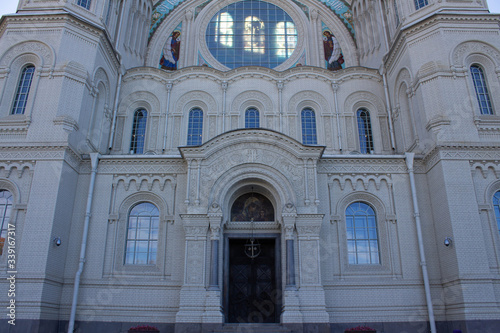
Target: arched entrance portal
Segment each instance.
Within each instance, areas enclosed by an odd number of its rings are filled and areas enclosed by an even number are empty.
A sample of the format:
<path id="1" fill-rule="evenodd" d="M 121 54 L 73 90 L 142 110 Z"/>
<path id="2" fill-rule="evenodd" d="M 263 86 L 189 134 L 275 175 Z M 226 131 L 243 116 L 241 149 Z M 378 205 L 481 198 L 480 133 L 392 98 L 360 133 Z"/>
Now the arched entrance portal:
<path id="1" fill-rule="evenodd" d="M 272 202 L 267 196 L 259 192 L 259 187 L 255 193 L 252 185 L 251 191 L 240 195 L 232 202 L 230 212 L 230 220 L 227 224 L 224 240 L 224 297 L 225 321 L 229 323 L 279 323 L 282 305 L 281 276 L 281 246 L 279 225 L 275 220 L 275 210 Z"/>

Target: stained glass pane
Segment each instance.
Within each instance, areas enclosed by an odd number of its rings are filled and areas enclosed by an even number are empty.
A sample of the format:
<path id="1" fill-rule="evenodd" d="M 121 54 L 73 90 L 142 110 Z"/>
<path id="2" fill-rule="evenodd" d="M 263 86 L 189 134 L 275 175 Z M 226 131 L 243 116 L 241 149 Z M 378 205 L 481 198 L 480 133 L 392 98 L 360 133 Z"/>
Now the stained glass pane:
<path id="1" fill-rule="evenodd" d="M 246 0 L 230 4 L 221 9 L 211 20 L 206 31 L 206 43 L 213 56 L 222 64 L 232 69 L 242 66 L 261 66 L 273 68 L 284 62 L 295 50 L 297 43 L 297 30 L 290 16 L 280 8 L 272 4 L 258 0 Z"/>

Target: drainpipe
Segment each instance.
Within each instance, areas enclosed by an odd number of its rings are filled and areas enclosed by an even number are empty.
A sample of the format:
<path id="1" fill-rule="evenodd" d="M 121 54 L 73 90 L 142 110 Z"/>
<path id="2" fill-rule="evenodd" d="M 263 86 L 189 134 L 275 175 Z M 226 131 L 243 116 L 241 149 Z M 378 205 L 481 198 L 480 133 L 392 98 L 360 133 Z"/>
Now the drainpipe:
<path id="1" fill-rule="evenodd" d="M 67 333 L 73 333 L 74 329 L 74 325 L 76 313 L 77 304 L 80 282 L 80 278 L 84 268 L 86 247 L 88 235 L 89 224 L 91 215 L 92 201 L 98 164 L 99 160 L 99 153 L 91 153 L 90 155 L 92 168 L 89 188 L 87 200 L 87 204 L 82 238 L 80 255 L 79 264 L 79 268 L 75 275 L 73 297 L 71 312 L 68 329 Z"/>
<path id="2" fill-rule="evenodd" d="M 337 133 L 338 139 L 339 149 L 342 153 L 342 139 L 340 122 L 339 115 L 337 92 L 339 88 L 339 86 L 335 80 L 333 81 L 332 82 L 332 88 L 334 92 L 335 112 L 336 116 L 337 128 Z"/>
<path id="3" fill-rule="evenodd" d="M 223 90 L 223 98 L 222 117 L 222 133 L 226 132 L 225 131 L 225 124 L 226 106 L 226 95 L 228 84 L 226 81 L 223 81 L 221 85 L 221 86 Z"/>
<path id="4" fill-rule="evenodd" d="M 405 158 L 407 166 L 410 179 L 410 183 L 412 195 L 414 209 L 414 213 L 417 232 L 418 243 L 420 255 L 420 263 L 424 282 L 424 286 L 427 305 L 428 311 L 429 320 L 431 329 L 431 333 L 437 333 L 436 328 L 433 309 L 432 301 L 431 297 L 430 286 L 425 257 L 424 247 L 421 226 L 419 210 L 415 183 L 413 166 L 414 158 L 414 153 L 405 153 Z"/>
<path id="5" fill-rule="evenodd" d="M 383 69 L 383 73 L 382 74 L 383 78 L 383 82 L 385 94 L 385 96 L 387 108 L 388 119 L 390 135 L 392 149 L 395 150 L 395 143 L 393 127 L 392 120 L 392 112 L 390 104 L 389 91 L 387 83 L 387 81 L 385 69 Z"/>
<path id="6" fill-rule="evenodd" d="M 165 125 L 165 131 L 164 138 L 163 147 L 162 151 L 164 152 L 166 149 L 167 140 L 168 122 L 169 111 L 170 101 L 170 97 L 173 84 L 170 82 L 169 81 L 166 85 L 167 94 L 166 105 Z"/>
<path id="7" fill-rule="evenodd" d="M 121 71 L 121 60 L 120 62 L 120 71 L 118 79 L 118 83 L 116 93 L 114 104 L 113 116 L 111 129 L 111 133 L 108 145 L 108 150 L 111 150 L 113 146 L 116 127 L 117 112 L 118 104 L 118 100 L 120 96 L 121 87 L 122 83 L 122 79 L 123 75 Z"/>

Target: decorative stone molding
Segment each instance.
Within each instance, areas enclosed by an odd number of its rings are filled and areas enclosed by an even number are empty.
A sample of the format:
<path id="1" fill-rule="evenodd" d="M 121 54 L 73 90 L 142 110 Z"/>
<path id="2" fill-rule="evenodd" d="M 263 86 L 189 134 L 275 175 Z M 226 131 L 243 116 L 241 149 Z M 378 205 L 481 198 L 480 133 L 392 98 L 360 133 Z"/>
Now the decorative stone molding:
<path id="1" fill-rule="evenodd" d="M 500 51 L 494 47 L 490 45 L 483 42 L 475 41 L 468 41 L 458 45 L 452 52 L 450 61 L 452 65 L 452 70 L 462 69 L 466 63 L 465 59 L 469 55 L 473 53 L 480 53 L 487 57 L 492 59 L 495 63 L 498 68 L 500 65 Z"/>
<path id="2" fill-rule="evenodd" d="M 123 184 L 125 191 L 128 191 L 131 185 L 135 183 L 135 190 L 140 191 L 144 183 L 148 190 L 151 191 L 155 182 L 157 182 L 161 191 L 164 191 L 166 185 L 170 184 L 171 186 L 175 187 L 176 183 L 176 175 L 170 176 L 163 175 L 159 175 L 147 174 L 149 175 L 134 174 L 132 175 L 129 174 L 125 175 L 113 175 L 113 184 L 118 185 Z"/>
<path id="3" fill-rule="evenodd" d="M 209 94 L 203 91 L 190 91 L 181 96 L 177 101 L 174 110 L 175 113 L 180 114 L 185 114 L 191 109 L 195 107 L 199 107 L 206 113 L 210 112 L 213 113 L 217 113 L 218 109 L 217 103 L 213 97 Z"/>
<path id="4" fill-rule="evenodd" d="M 289 100 L 288 107 L 288 112 L 300 114 L 301 110 L 307 107 L 313 108 L 318 115 L 324 114 L 331 113 L 333 109 L 329 104 L 326 98 L 317 92 L 313 91 L 302 91 L 297 93 Z"/>
<path id="5" fill-rule="evenodd" d="M 52 70 L 55 66 L 56 58 L 55 54 L 56 54 L 52 47 L 42 42 L 38 41 L 26 41 L 12 46 L 9 50 L 8 49 L 0 59 L 0 67 L 9 67 L 12 60 L 21 55 L 27 53 L 31 53 L 37 55 L 41 61 L 40 66 L 51 66 Z"/>
<path id="6" fill-rule="evenodd" d="M 265 112 L 273 112 L 275 109 L 272 102 L 271 98 L 267 95 L 262 92 L 258 91 L 244 91 L 234 98 L 231 107 L 230 111 L 235 112 L 244 112 L 247 108 L 252 106 L 257 107 L 262 114 Z"/>
<path id="7" fill-rule="evenodd" d="M 64 116 L 59 116 L 55 117 L 53 121 L 55 126 L 61 126 L 65 131 L 69 133 L 74 131 L 78 131 L 79 128 L 76 120 L 69 116 L 63 115 Z"/>

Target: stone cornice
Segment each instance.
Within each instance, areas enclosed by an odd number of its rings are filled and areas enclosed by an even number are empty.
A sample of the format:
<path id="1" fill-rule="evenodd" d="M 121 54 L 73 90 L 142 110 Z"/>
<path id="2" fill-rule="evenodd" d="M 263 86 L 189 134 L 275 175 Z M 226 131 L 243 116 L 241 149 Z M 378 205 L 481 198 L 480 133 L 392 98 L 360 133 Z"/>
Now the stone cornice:
<path id="1" fill-rule="evenodd" d="M 443 23 L 447 24 L 452 23 L 458 23 L 462 24 L 466 23 L 470 23 L 469 28 L 471 30 L 475 30 L 479 29 L 478 22 L 498 24 L 500 23 L 500 18 L 498 15 L 486 14 L 474 14 L 466 13 L 468 14 L 448 13 L 437 13 L 421 21 L 412 23 L 411 25 L 403 26 L 392 43 L 390 50 L 384 59 L 386 63 L 387 69 L 394 65 L 395 60 L 401 52 L 401 49 L 405 47 L 408 43 L 408 39 L 427 28 Z"/>
<path id="2" fill-rule="evenodd" d="M 320 159 L 318 166 L 318 173 L 323 174 L 380 174 L 407 173 L 407 168 L 404 159 L 404 157 L 400 156 L 377 158 L 377 156 L 371 156 L 356 157 L 356 158 L 346 155 L 345 157 L 325 158 Z"/>
<path id="3" fill-rule="evenodd" d="M 500 144 L 492 142 L 479 143 L 470 143 L 466 145 L 464 144 L 451 142 L 449 143 L 440 143 L 427 152 L 423 160 L 427 170 L 432 169 L 440 160 L 465 160 L 469 161 L 473 160 L 492 161 L 500 160 Z"/>
<path id="4" fill-rule="evenodd" d="M 138 67 L 129 70 L 123 78 L 123 82 L 146 78 L 154 80 L 164 84 L 168 82 L 176 84 L 189 79 L 199 79 L 201 78 L 211 80 L 220 84 L 224 82 L 231 84 L 242 79 L 251 78 L 258 78 L 276 82 L 280 81 L 285 83 L 309 78 L 330 83 L 334 81 L 338 84 L 351 80 L 362 79 L 373 80 L 377 82 L 381 82 L 382 78 L 377 70 L 363 67 L 350 67 L 346 69 L 333 72 L 318 67 L 306 66 L 296 67 L 280 72 L 262 67 L 250 67 L 252 66 L 241 67 L 225 72 L 204 66 L 191 66 L 175 71 L 167 71 L 150 67 Z"/>

